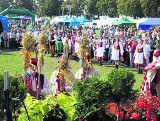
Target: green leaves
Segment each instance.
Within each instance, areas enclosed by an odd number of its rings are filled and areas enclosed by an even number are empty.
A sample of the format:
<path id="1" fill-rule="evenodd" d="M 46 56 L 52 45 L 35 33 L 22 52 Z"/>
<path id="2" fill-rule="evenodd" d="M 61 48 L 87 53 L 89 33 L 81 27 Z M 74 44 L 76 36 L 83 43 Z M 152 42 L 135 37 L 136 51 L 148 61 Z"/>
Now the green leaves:
<path id="1" fill-rule="evenodd" d="M 25 104 L 31 121 L 49 121 L 61 119 L 63 120 L 66 119 L 66 121 L 71 121 L 77 119 L 78 117 L 75 106 L 74 106 L 77 102 L 72 96 L 68 94 L 64 94 L 62 93 L 55 97 L 52 95 L 48 95 L 45 100 L 38 100 L 32 97 L 28 94 L 25 100 L 24 101 Z M 27 121 L 27 115 L 25 110 L 24 107 L 21 107 L 20 112 L 21 112 L 19 116 L 18 117 L 18 121 Z"/>
<path id="2" fill-rule="evenodd" d="M 130 97 L 134 96 L 135 93 L 133 89 L 132 90 L 133 86 L 134 82 L 135 84 L 134 74 L 130 72 L 125 69 L 116 69 L 112 71 L 108 76 L 108 80 L 111 85 L 111 89 L 112 89 L 110 93 L 111 97 L 110 95 L 111 101 L 112 99 L 114 103 L 115 102 L 117 103 L 125 101 Z"/>
<path id="3" fill-rule="evenodd" d="M 96 112 L 96 113 L 100 111 L 104 108 L 104 106 L 109 98 L 108 99 L 110 88 L 110 84 L 106 81 L 98 79 L 100 78 L 93 77 L 83 80 L 84 81 L 79 80 L 74 83 L 73 90 L 73 95 L 76 99 L 78 102 L 76 106 L 76 109 L 80 112 L 79 117 L 81 117 L 86 119 L 93 116 L 94 113 Z"/>
<path id="4" fill-rule="evenodd" d="M 57 101 L 57 102 L 67 115 L 67 120 L 65 121 L 71 121 L 77 119 L 75 118 L 79 118 L 78 117 L 75 106 L 74 106 L 77 102 L 73 96 L 69 95 L 67 95 L 62 93 L 60 94 L 59 94 L 55 100 Z"/>

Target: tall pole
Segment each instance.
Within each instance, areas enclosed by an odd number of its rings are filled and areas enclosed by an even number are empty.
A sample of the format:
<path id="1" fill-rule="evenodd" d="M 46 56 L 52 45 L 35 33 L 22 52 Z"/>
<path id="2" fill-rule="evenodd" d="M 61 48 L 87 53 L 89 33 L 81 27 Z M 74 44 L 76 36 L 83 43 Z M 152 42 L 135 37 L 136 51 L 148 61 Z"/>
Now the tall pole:
<path id="1" fill-rule="evenodd" d="M 4 121 L 12 121 L 12 117 L 9 106 L 10 105 L 9 92 L 9 84 L 8 71 L 5 71 L 4 74 L 4 103 L 5 101 L 4 110 L 4 114 L 5 116 Z"/>

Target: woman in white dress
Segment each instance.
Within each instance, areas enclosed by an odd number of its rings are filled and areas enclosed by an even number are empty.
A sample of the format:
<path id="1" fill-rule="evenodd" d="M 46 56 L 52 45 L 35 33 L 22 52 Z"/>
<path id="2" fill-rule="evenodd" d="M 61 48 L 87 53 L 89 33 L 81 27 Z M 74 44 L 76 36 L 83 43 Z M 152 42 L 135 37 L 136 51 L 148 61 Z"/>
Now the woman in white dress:
<path id="1" fill-rule="evenodd" d="M 105 49 L 103 45 L 102 39 L 100 38 L 98 43 L 97 44 L 96 54 L 96 58 L 99 62 L 99 66 L 102 66 L 102 62 L 104 58 L 104 55 Z"/>
<path id="2" fill-rule="evenodd" d="M 134 55 L 134 59 L 135 57 L 134 62 L 135 65 L 138 69 L 138 74 L 142 74 L 143 73 L 144 63 L 145 63 L 144 60 L 145 59 L 144 54 L 144 50 L 143 46 L 144 48 L 143 43 L 141 39 L 138 40 L 138 46 L 137 44 L 136 49 Z"/>
<path id="3" fill-rule="evenodd" d="M 123 47 L 121 43 L 119 41 L 117 37 L 112 48 L 112 56 L 111 57 L 114 62 L 115 62 L 116 68 L 117 70 L 119 65 L 120 60 L 123 55 L 123 51 L 124 53 L 123 48 Z"/>
<path id="4" fill-rule="evenodd" d="M 78 32 L 76 37 L 75 44 L 75 48 L 76 60 L 78 60 L 78 56 L 80 53 L 80 44 L 82 40 L 83 42 L 81 32 Z"/>

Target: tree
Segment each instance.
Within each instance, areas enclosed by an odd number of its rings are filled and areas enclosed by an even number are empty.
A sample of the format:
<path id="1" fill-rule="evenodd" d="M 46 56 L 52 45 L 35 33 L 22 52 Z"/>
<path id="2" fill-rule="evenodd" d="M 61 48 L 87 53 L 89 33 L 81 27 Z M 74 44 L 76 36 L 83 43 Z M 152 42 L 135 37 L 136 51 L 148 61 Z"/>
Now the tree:
<path id="1" fill-rule="evenodd" d="M 60 7 L 62 7 L 64 12 L 67 14 L 70 14 L 73 15 L 71 14 L 79 16 L 83 14 L 84 14 L 84 13 L 86 2 L 85 0 L 67 0 L 63 2 L 62 1 L 62 6 Z"/>
<path id="2" fill-rule="evenodd" d="M 111 90 L 109 94 L 110 95 L 110 99 L 117 104 L 118 108 L 118 115 L 117 119 L 119 120 L 120 108 L 119 108 L 121 103 L 125 103 L 128 99 L 133 98 L 135 95 L 135 91 L 133 90 L 133 86 L 135 82 L 134 75 L 133 73 L 128 71 L 124 69 L 116 69 L 112 71 L 110 72 L 112 73 L 108 74 L 108 81 L 111 85 Z"/>
<path id="3" fill-rule="evenodd" d="M 33 0 L 15 0 L 14 4 L 13 5 L 14 8 L 19 9 L 29 9 L 29 10 L 34 12 L 35 11 L 34 4 L 35 6 L 35 1 Z"/>
<path id="4" fill-rule="evenodd" d="M 158 17 L 160 17 L 160 8 L 159 6 L 157 12 L 158 10 Z"/>
<path id="5" fill-rule="evenodd" d="M 13 4 L 13 0 L 0 0 L 0 11 L 2 11 L 9 7 Z"/>
<path id="6" fill-rule="evenodd" d="M 160 5 L 160 0 L 140 0 L 141 5 L 143 12 L 146 17 L 157 17 L 158 15 L 158 8 Z"/>
<path id="7" fill-rule="evenodd" d="M 90 17 L 92 17 L 96 15 L 99 15 L 99 12 L 97 10 L 97 5 L 96 7 L 97 1 L 98 0 L 89 0 L 89 2 L 88 0 L 86 4 L 87 6 L 87 15 Z"/>
<path id="8" fill-rule="evenodd" d="M 117 15 L 117 2 L 116 4 L 115 0 L 108 0 L 107 5 L 107 12 L 110 17 L 116 17 Z"/>
<path id="9" fill-rule="evenodd" d="M 39 1 L 38 5 L 39 4 L 37 8 L 37 14 L 40 15 L 46 15 L 51 16 L 56 15 L 54 16 L 60 15 L 60 11 L 61 7 L 60 9 L 61 1 L 57 0 L 39 0 L 38 3 Z"/>
<path id="10" fill-rule="evenodd" d="M 126 0 L 128 1 L 124 0 L 117 0 L 117 9 L 119 14 L 122 14 L 127 16 L 131 16 L 135 18 L 138 17 L 142 17 L 143 15 L 142 9 L 141 8 L 140 1 L 138 0 Z"/>
<path id="11" fill-rule="evenodd" d="M 98 9 L 98 12 L 102 15 L 106 15 L 107 13 L 107 0 L 100 0 L 98 1 L 97 1 L 96 5 Z"/>

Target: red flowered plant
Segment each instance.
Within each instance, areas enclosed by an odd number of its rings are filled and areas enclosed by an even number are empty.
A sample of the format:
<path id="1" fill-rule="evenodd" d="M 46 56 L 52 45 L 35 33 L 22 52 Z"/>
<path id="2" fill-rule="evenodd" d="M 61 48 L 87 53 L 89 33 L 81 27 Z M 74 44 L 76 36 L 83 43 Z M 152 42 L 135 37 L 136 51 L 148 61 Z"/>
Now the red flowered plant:
<path id="1" fill-rule="evenodd" d="M 158 120 L 160 117 L 160 100 L 155 96 L 149 96 L 139 95 L 135 98 L 137 99 L 129 100 L 124 104 L 120 104 L 120 119 L 125 120 L 140 120 L 144 119 L 142 120 L 153 121 L 158 121 Z M 106 107 L 107 111 L 109 111 L 109 113 L 115 116 L 119 115 L 118 114 L 118 107 L 116 103 L 108 103 Z"/>

